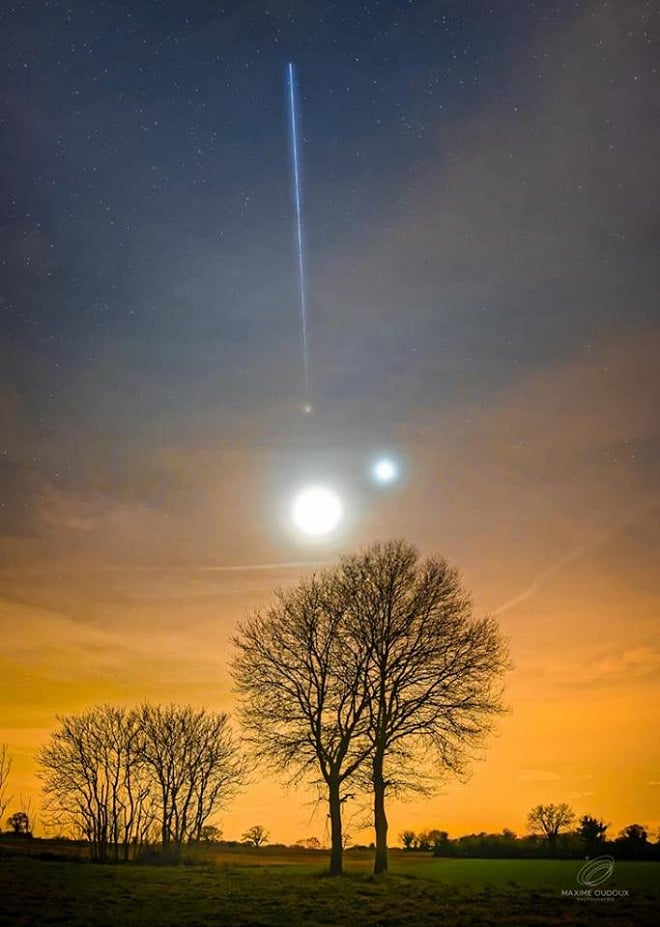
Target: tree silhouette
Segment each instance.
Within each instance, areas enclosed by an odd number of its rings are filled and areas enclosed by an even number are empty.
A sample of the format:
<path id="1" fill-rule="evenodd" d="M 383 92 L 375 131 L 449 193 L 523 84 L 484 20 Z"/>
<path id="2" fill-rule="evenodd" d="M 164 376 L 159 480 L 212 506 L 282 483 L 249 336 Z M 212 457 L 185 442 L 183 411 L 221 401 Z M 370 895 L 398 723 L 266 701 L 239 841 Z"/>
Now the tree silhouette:
<path id="1" fill-rule="evenodd" d="M 326 791 L 331 829 L 330 874 L 340 875 L 343 866 L 342 803 L 347 797 L 345 783 L 365 760 L 371 746 L 365 735 L 368 718 L 368 690 L 366 680 L 367 651 L 356 649 L 345 628 L 343 599 L 334 574 L 328 573 L 300 582 L 296 588 L 278 593 L 274 605 L 240 625 L 234 641 L 237 652 L 232 669 L 241 702 L 239 713 L 253 755 L 288 773 L 293 782 L 305 777 L 323 785 Z"/>
<path id="2" fill-rule="evenodd" d="M 569 828 L 575 817 L 573 810 L 566 803 L 552 804 L 536 806 L 529 812 L 527 820 L 529 828 L 533 831 L 539 829 L 546 839 L 553 854 L 556 849 L 557 839 L 560 831 Z"/>
<path id="3" fill-rule="evenodd" d="M 386 792 L 411 789 L 427 792 L 433 787 L 428 773 L 462 773 L 475 747 L 481 746 L 495 716 L 504 711 L 497 681 L 508 667 L 507 648 L 493 619 L 473 619 L 471 601 L 461 585 L 458 573 L 439 557 L 420 561 L 416 549 L 401 539 L 373 545 L 363 553 L 341 559 L 338 575 L 349 633 L 360 653 L 365 653 L 369 719 L 367 737 L 371 745 L 369 758 L 376 844 L 374 874 L 388 870 Z"/>
<path id="4" fill-rule="evenodd" d="M 127 859 L 131 847 L 139 847 L 153 840 L 155 827 L 163 849 L 177 861 L 184 841 L 201 840 L 206 822 L 233 794 L 243 778 L 244 764 L 233 744 L 227 716 L 185 706 L 152 706 L 145 703 L 138 711 L 110 705 L 97 706 L 77 715 L 58 717 L 58 726 L 38 755 L 48 811 L 56 823 L 71 828 L 90 842 L 92 859 L 102 862 L 118 860 L 120 853 Z"/>
<path id="5" fill-rule="evenodd" d="M 11 771 L 12 763 L 12 759 L 8 751 L 7 743 L 2 743 L 0 746 L 0 821 L 4 820 L 5 813 L 12 799 L 8 792 L 8 779 Z"/>
<path id="6" fill-rule="evenodd" d="M 245 765 L 233 742 L 227 715 L 176 705 L 154 706 L 144 703 L 138 714 L 141 736 L 138 758 L 152 776 L 160 802 L 159 812 L 162 849 L 176 858 L 180 857 L 183 842 L 201 839 L 203 830 L 208 819 L 233 796 L 244 779 Z"/>
<path id="7" fill-rule="evenodd" d="M 429 836 L 427 832 L 421 832 L 417 835 L 416 848 L 421 851 L 429 851 L 432 845 Z"/>
<path id="8" fill-rule="evenodd" d="M 430 772 L 462 772 L 473 747 L 480 746 L 494 716 L 502 711 L 500 692 L 494 685 L 508 665 L 506 649 L 494 620 L 472 618 L 471 604 L 455 572 L 440 558 L 419 562 L 415 548 L 401 540 L 374 545 L 361 554 L 341 559 L 339 566 L 278 595 L 276 605 L 239 626 L 234 642 L 238 652 L 232 668 L 241 700 L 240 715 L 255 755 L 293 773 L 292 778 L 312 774 L 327 787 L 331 833 L 331 874 L 342 871 L 342 802 L 348 797 L 344 786 L 351 776 L 372 789 L 376 838 L 375 873 L 387 870 L 386 790 L 428 790 Z"/>
<path id="9" fill-rule="evenodd" d="M 624 851 L 625 857 L 636 859 L 646 857 L 649 851 L 648 834 L 646 827 L 637 823 L 633 823 L 622 829 L 615 842 L 616 846 Z"/>
<path id="10" fill-rule="evenodd" d="M 270 836 L 269 832 L 261 825 L 253 825 L 243 834 L 241 839 L 245 842 L 251 843 L 254 847 L 258 847 L 267 842 Z"/>
<path id="11" fill-rule="evenodd" d="M 648 833 L 646 829 L 643 825 L 635 824 L 631 824 L 623 828 L 620 834 L 620 839 L 626 840 L 638 844 L 645 844 L 648 840 Z"/>
<path id="12" fill-rule="evenodd" d="M 399 838 L 401 840 L 403 847 L 407 850 L 411 850 L 415 844 L 416 838 L 416 834 L 412 831 L 406 830 L 400 833 Z"/>
<path id="13" fill-rule="evenodd" d="M 608 825 L 592 816 L 585 813 L 581 818 L 579 823 L 578 834 L 584 842 L 587 852 L 591 853 L 597 850 L 598 846 L 603 842 Z"/>
<path id="14" fill-rule="evenodd" d="M 322 844 L 319 838 L 315 836 L 313 836 L 306 838 L 302 838 L 296 841 L 296 846 L 304 847 L 306 849 L 314 850 L 318 850 L 322 848 Z"/>
<path id="15" fill-rule="evenodd" d="M 137 754 L 140 732 L 136 714 L 120 707 L 100 705 L 79 714 L 58 717 L 58 726 L 37 756 L 47 800 L 46 809 L 59 824 L 72 827 L 90 842 L 92 859 L 102 862 L 118 858 L 121 846 L 126 859 L 131 844 L 141 831 L 143 825 L 149 826 L 151 819 L 148 811 L 149 789 L 137 766 Z"/>
<path id="16" fill-rule="evenodd" d="M 432 829 L 426 832 L 426 837 L 431 847 L 434 849 L 444 845 L 448 842 L 448 832 L 438 829 Z"/>
<path id="17" fill-rule="evenodd" d="M 7 823 L 16 835 L 23 834 L 28 834 L 30 831 L 30 822 L 28 814 L 24 811 L 16 811 L 7 819 Z"/>

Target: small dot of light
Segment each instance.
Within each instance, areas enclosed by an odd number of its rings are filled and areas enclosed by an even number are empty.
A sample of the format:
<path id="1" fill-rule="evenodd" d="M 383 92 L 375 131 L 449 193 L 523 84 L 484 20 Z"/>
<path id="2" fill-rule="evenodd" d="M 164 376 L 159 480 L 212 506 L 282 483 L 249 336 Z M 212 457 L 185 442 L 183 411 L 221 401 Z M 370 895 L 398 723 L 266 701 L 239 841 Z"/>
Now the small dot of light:
<path id="1" fill-rule="evenodd" d="M 398 476 L 398 468 L 394 461 L 389 458 L 379 458 L 373 465 L 372 470 L 372 474 L 375 480 L 382 484 L 388 484 L 393 482 Z"/>

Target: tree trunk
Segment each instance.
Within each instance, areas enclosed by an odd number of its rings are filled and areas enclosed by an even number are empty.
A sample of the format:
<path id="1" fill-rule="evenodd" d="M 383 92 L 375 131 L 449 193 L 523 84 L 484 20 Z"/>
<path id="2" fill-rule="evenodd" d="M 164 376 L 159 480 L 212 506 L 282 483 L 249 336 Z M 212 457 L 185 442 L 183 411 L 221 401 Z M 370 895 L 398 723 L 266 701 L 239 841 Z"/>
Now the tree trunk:
<path id="1" fill-rule="evenodd" d="M 339 782 L 332 781 L 328 784 L 329 792 L 328 800 L 329 804 L 329 813 L 331 825 L 331 844 L 330 867 L 329 872 L 331 876 L 341 875 L 343 871 L 343 861 L 342 863 L 343 850 L 341 806 Z"/>
<path id="2" fill-rule="evenodd" d="M 377 875 L 388 871 L 387 840 L 388 823 L 385 810 L 385 781 L 383 771 L 383 755 L 377 752 L 373 761 L 374 816 L 375 840 L 376 848 L 374 862 L 374 874 Z"/>

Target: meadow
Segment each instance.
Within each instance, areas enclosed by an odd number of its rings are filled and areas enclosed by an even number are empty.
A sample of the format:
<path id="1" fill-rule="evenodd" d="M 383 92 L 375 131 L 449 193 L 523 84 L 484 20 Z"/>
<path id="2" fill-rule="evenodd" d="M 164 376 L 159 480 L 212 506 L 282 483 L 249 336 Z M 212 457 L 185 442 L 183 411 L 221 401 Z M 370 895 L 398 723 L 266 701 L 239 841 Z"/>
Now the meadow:
<path id="1" fill-rule="evenodd" d="M 534 927 L 558 925 L 642 925 L 657 924 L 660 868 L 654 863 L 617 862 L 613 877 L 600 888 L 624 893 L 609 900 L 580 900 L 562 895 L 562 890 L 575 889 L 579 861 L 443 859 L 392 851 L 390 875 L 374 880 L 370 875 L 371 854 L 365 851 L 346 853 L 346 876 L 333 880 L 322 872 L 327 860 L 324 853 L 263 850 L 211 853 L 204 858 L 178 867 L 130 864 L 103 867 L 81 860 L 33 853 L 30 857 L 6 852 L 0 858 L 0 926 L 5 927 L 56 927 L 275 927 L 363 927 Z"/>

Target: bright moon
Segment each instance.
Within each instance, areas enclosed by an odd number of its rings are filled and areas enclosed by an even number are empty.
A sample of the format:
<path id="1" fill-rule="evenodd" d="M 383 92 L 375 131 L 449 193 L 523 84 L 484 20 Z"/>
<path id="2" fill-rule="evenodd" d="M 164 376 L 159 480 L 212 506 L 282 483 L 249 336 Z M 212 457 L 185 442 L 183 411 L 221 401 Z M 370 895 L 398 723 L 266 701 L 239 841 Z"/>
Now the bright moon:
<path id="1" fill-rule="evenodd" d="M 386 484 L 391 482 L 396 478 L 398 471 L 396 465 L 391 459 L 385 458 L 381 458 L 374 463 L 372 470 L 373 476 L 378 482 Z"/>
<path id="2" fill-rule="evenodd" d="M 302 490 L 294 500 L 292 508 L 292 515 L 294 523 L 301 532 L 311 536 L 320 536 L 328 534 L 338 526 L 343 514 L 343 507 L 339 498 L 335 493 L 328 489 L 320 486 L 313 486 Z"/>

